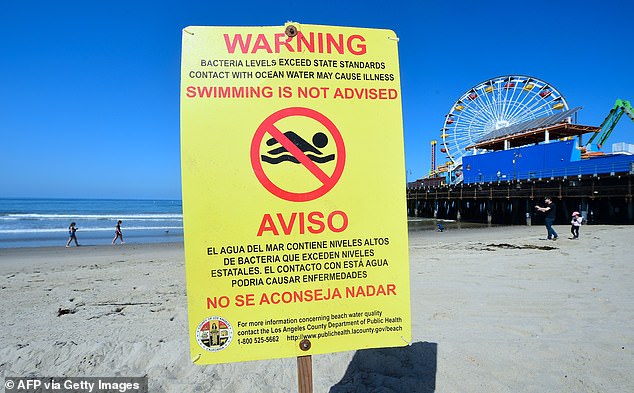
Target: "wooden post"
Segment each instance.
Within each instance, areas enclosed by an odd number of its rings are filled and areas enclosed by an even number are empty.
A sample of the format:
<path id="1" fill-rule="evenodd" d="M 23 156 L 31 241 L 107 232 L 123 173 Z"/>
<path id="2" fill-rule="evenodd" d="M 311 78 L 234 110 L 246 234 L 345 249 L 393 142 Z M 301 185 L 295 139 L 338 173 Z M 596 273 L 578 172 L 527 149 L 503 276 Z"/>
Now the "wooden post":
<path id="1" fill-rule="evenodd" d="M 297 359 L 298 381 L 298 393 L 313 393 L 312 372 L 312 358 L 310 354 L 305 356 L 298 356 Z M 303 351 L 308 351 L 311 347 L 311 342 L 307 339 L 303 339 L 299 344 L 300 349 Z"/>
<path id="2" fill-rule="evenodd" d="M 298 356 L 297 359 L 298 381 L 298 393 L 313 393 L 312 372 L 312 358 L 310 354 L 306 356 Z"/>

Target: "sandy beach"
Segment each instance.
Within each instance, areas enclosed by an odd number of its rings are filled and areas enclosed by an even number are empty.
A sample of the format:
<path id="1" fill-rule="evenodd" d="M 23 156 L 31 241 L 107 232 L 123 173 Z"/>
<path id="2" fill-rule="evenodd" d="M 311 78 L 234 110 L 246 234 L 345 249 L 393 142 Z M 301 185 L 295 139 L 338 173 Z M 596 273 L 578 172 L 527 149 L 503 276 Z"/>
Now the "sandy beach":
<path id="1" fill-rule="evenodd" d="M 582 226 L 580 240 L 568 240 L 569 226 L 554 226 L 560 235 L 559 241 L 546 241 L 544 226 L 524 226 L 435 231 L 409 231 L 413 336 L 410 347 L 373 349 L 313 356 L 314 392 L 634 392 L 634 330 L 631 325 L 634 320 L 634 226 Z M 4 312 L 0 332 L 0 372 L 1 376 L 147 376 L 151 392 L 297 392 L 296 358 L 203 366 L 191 364 L 186 321 L 185 269 L 182 244 L 159 244 L 63 248 L 0 249 L 0 307 Z"/>

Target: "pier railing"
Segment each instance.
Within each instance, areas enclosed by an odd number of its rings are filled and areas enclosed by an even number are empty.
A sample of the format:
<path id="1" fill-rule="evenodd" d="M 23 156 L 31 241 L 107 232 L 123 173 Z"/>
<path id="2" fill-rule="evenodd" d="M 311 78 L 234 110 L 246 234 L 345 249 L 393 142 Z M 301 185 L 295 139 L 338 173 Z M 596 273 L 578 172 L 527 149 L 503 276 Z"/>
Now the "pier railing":
<path id="1" fill-rule="evenodd" d="M 485 183 L 503 181 L 508 182 L 520 180 L 538 180 L 575 177 L 580 177 L 588 175 L 596 177 L 603 175 L 607 175 L 614 176 L 618 174 L 634 174 L 634 162 L 626 162 L 620 161 L 610 162 L 588 160 L 589 161 L 580 161 L 578 165 L 570 165 L 564 168 L 557 168 L 542 170 L 523 171 L 518 169 L 515 173 L 500 173 L 492 175 L 476 174 L 465 174 L 464 179 L 464 183 Z"/>

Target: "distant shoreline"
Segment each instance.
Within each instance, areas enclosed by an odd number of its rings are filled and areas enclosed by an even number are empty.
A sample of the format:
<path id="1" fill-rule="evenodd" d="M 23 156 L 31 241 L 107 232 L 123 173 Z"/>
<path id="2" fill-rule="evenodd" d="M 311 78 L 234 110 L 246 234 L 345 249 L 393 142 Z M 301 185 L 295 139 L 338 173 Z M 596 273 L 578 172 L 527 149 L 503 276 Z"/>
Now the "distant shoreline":
<path id="1" fill-rule="evenodd" d="M 445 236 L 449 232 L 458 232 L 477 229 L 512 228 L 542 228 L 544 224 L 533 224 L 532 226 L 516 225 L 492 224 L 441 219 L 413 217 L 408 217 L 408 233 L 416 232 L 433 234 L 437 232 L 437 223 L 442 223 Z M 117 242 L 116 247 L 136 247 L 153 246 L 167 244 L 183 244 L 184 240 L 183 228 L 168 234 L 159 236 L 130 236 L 130 231 L 124 231 L 124 236 L 126 243 L 122 245 Z M 28 240 L 24 241 L 0 238 L 0 256 L 5 250 L 20 249 L 37 249 L 54 250 L 64 247 L 67 237 L 57 235 L 53 238 L 49 238 L 37 245 L 37 240 Z M 78 232 L 78 238 L 81 245 L 79 248 L 88 248 L 113 247 L 110 243 L 112 239 L 110 231 L 99 236 L 86 236 L 86 232 Z M 558 231 L 568 232 L 568 224 L 554 224 Z M 4 246 L 8 243 L 21 243 L 18 245 Z M 69 248 L 75 248 L 74 244 Z M 614 227 L 620 226 L 616 223 Z"/>
<path id="2" fill-rule="evenodd" d="M 142 200 L 84 199 L 51 199 L 47 198 L 27 199 L 2 198 L 0 202 L 0 248 L 23 247 L 40 247 L 65 245 L 68 238 L 68 227 L 71 222 L 75 222 L 78 229 L 76 234 L 79 244 L 88 245 L 109 245 L 114 237 L 116 222 L 122 221 L 123 240 L 130 243 L 155 243 L 183 241 L 182 203 L 178 200 Z"/>

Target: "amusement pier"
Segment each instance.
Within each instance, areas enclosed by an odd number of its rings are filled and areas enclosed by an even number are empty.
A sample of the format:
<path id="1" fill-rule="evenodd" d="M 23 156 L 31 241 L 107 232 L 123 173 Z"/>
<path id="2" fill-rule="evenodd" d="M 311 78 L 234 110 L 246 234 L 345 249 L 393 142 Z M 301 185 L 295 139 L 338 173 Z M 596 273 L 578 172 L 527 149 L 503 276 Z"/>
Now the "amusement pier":
<path id="1" fill-rule="evenodd" d="M 580 212 L 587 224 L 634 224 L 634 202 L 632 198 L 632 188 L 634 180 L 634 145 L 621 142 L 612 144 L 611 152 L 607 152 L 604 145 L 620 120 L 634 121 L 634 110 L 628 101 L 617 99 L 603 122 L 599 126 L 577 124 L 576 116 L 581 107 L 569 108 L 566 100 L 553 86 L 537 78 L 519 75 L 508 75 L 494 78 L 480 83 L 465 92 L 453 105 L 446 116 L 439 140 L 432 140 L 431 169 L 428 176 L 408 184 L 407 191 L 408 216 L 496 224 L 527 224 L 543 223 L 543 215 L 536 213 L 535 205 L 543 205 L 544 196 L 552 196 L 558 208 L 556 223 L 569 223 L 572 212 Z M 436 148 L 446 157 L 446 163 L 436 166 Z"/>

